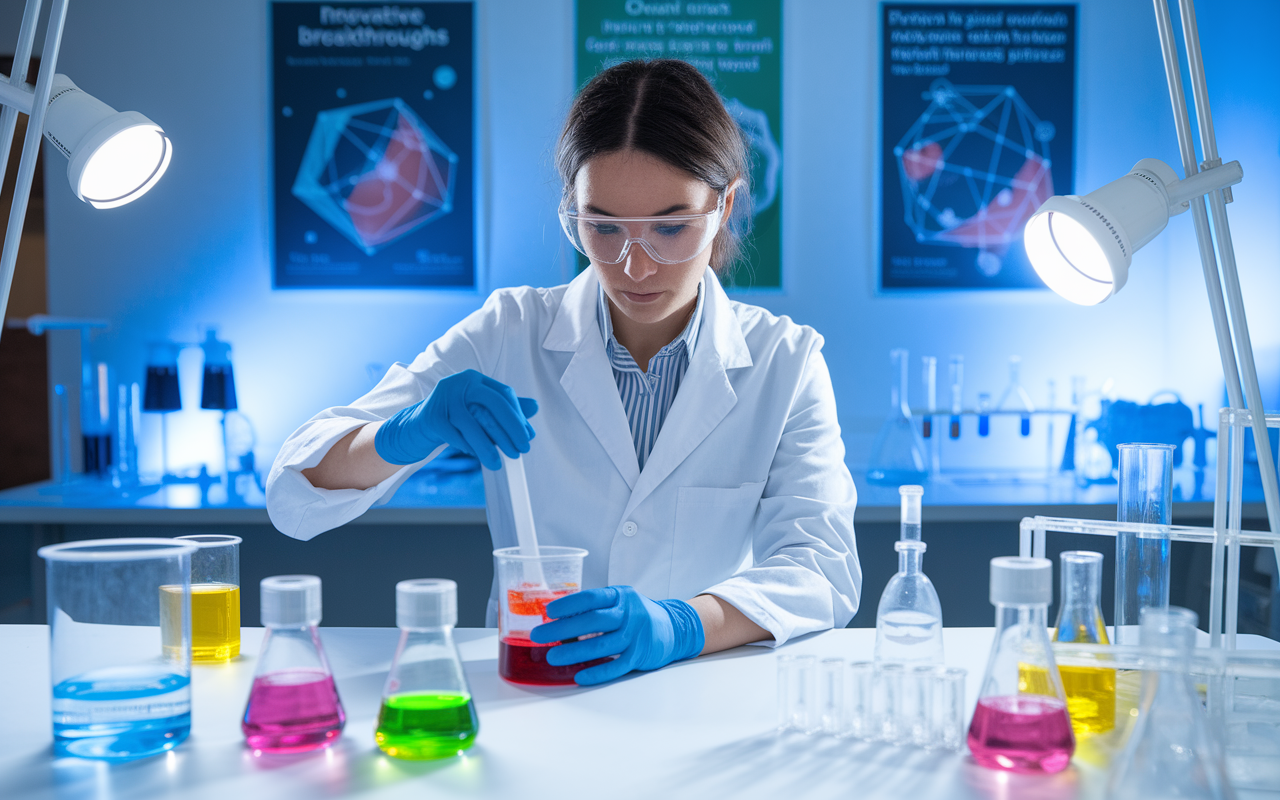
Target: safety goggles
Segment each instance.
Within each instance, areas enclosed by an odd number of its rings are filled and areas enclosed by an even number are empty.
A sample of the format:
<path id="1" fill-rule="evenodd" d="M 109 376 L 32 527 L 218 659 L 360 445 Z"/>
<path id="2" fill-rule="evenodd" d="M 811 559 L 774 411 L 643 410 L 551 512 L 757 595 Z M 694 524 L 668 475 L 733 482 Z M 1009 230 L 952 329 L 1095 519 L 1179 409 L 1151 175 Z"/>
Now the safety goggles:
<path id="1" fill-rule="evenodd" d="M 615 217 L 604 215 L 582 214 L 562 208 L 559 215 L 563 230 L 576 249 L 596 263 L 617 264 L 624 260 L 633 244 L 639 245 L 655 261 L 665 264 L 683 263 L 695 257 L 709 246 L 718 232 L 724 213 L 726 196 L 735 186 L 720 194 L 716 209 L 707 213 L 642 217 Z"/>

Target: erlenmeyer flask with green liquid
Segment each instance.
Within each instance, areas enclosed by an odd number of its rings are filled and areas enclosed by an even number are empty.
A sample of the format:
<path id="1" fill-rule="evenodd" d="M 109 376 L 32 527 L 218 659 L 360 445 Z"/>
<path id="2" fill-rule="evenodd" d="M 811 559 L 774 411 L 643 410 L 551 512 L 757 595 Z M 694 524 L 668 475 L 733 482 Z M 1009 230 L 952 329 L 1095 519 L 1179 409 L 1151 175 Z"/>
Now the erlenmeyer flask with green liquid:
<path id="1" fill-rule="evenodd" d="M 393 757 L 415 760 L 441 759 L 457 755 L 472 745 L 479 729 L 478 719 L 453 636 L 453 628 L 457 620 L 456 582 L 444 579 L 418 579 L 399 582 L 396 587 L 397 617 L 400 639 L 385 687 L 375 738 L 381 750 Z"/>

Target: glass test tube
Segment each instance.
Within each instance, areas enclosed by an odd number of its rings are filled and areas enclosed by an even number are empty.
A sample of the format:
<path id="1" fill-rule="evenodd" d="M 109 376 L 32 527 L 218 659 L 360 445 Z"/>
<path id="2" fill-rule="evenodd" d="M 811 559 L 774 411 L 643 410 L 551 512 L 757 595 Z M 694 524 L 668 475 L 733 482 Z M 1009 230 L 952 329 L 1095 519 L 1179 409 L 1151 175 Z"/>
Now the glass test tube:
<path id="1" fill-rule="evenodd" d="M 819 665 L 819 698 L 822 733 L 838 737 L 846 733 L 846 720 L 844 691 L 845 677 L 845 661 L 839 658 L 828 658 L 821 661 Z"/>
<path id="2" fill-rule="evenodd" d="M 1169 606 L 1170 564 L 1170 541 L 1167 534 L 1160 536 L 1121 531 L 1116 535 L 1115 606 L 1114 626 L 1117 644 L 1137 644 L 1141 610 L 1147 607 L 1163 608 Z M 1171 522 L 1173 445 L 1160 444 L 1121 444 L 1119 449 L 1118 521 L 1165 525 Z"/>
<path id="3" fill-rule="evenodd" d="M 846 705 L 848 716 L 848 734 L 853 738 L 865 740 L 874 739 L 876 734 L 873 710 L 873 696 L 875 672 L 871 661 L 849 662 L 847 669 L 848 679 L 846 686 L 849 695 Z"/>
<path id="4" fill-rule="evenodd" d="M 978 425 L 978 432 L 981 437 L 987 437 L 990 432 L 990 417 L 989 413 L 991 405 L 990 393 L 978 393 L 978 410 L 979 414 Z"/>
<path id="5" fill-rule="evenodd" d="M 874 704 L 875 716 L 879 727 L 877 739 L 886 743 L 897 744 L 901 742 L 902 718 L 902 702 L 903 680 L 905 669 L 902 664 L 894 663 L 879 664 L 876 670 L 876 681 L 877 689 L 874 695 Z"/>
<path id="6" fill-rule="evenodd" d="M 899 736 L 901 741 L 920 747 L 930 747 L 933 743 L 932 720 L 935 667 L 920 665 L 911 668 L 904 674 L 903 708 L 903 726 Z"/>
<path id="7" fill-rule="evenodd" d="M 962 396 L 963 380 L 963 355 L 952 355 L 950 360 L 951 405 L 950 428 L 949 434 L 951 439 L 959 439 L 961 431 Z"/>
<path id="8" fill-rule="evenodd" d="M 923 416 L 922 433 L 925 439 L 931 438 L 932 433 L 933 413 L 936 409 L 936 385 L 937 359 L 933 356 L 922 356 L 923 380 L 925 388 L 926 412 Z"/>
<path id="9" fill-rule="evenodd" d="M 940 747 L 951 750 L 959 750 L 965 741 L 966 729 L 965 683 L 967 676 L 967 670 L 960 668 L 950 668 L 936 671 L 934 675 L 934 718 L 931 726 L 935 743 Z"/>
<path id="10" fill-rule="evenodd" d="M 792 730 L 804 733 L 811 733 L 818 727 L 817 690 L 817 657 L 810 655 L 778 656 L 779 684 L 779 727 L 783 730 Z"/>

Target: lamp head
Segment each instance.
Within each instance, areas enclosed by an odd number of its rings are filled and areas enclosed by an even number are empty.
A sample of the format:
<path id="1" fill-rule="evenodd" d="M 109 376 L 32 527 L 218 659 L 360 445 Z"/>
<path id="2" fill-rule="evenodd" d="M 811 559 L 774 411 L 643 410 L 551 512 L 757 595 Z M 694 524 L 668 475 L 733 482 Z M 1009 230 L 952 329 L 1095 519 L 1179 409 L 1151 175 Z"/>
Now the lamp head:
<path id="1" fill-rule="evenodd" d="M 1031 264 L 1046 285 L 1064 298 L 1082 305 L 1097 305 L 1119 291 L 1126 282 L 1133 253 L 1159 234 L 1166 226 L 1170 212 L 1169 187 L 1178 182 L 1177 176 L 1167 164 L 1155 159 L 1143 159 L 1127 175 L 1085 196 L 1056 196 L 1049 198 L 1029 220 L 1024 231 L 1024 245 Z"/>
<path id="2" fill-rule="evenodd" d="M 98 208 L 111 208 L 129 203 L 146 193 L 163 175 L 171 159 L 172 145 L 160 127 L 143 115 L 135 111 L 118 112 L 80 89 L 65 75 L 57 74 L 54 79 L 45 121 L 45 137 L 68 158 L 68 179 L 76 196 Z"/>

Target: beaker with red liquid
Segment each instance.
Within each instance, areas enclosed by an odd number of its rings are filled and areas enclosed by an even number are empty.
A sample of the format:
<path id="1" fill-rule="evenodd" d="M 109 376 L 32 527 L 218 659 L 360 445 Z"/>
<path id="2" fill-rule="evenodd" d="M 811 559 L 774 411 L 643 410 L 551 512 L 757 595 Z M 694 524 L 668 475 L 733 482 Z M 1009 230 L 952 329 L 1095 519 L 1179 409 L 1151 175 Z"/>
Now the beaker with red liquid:
<path id="1" fill-rule="evenodd" d="M 1068 766 L 1075 746 L 1065 695 L 1048 636 L 1047 607 L 1052 598 L 1052 562 L 1042 558 L 999 557 L 990 561 L 990 600 L 996 607 L 996 633 L 968 736 L 968 746 L 975 761 L 984 767 L 1020 773 L 1042 774 L 1059 772 Z"/>
<path id="2" fill-rule="evenodd" d="M 604 659 L 559 667 L 548 663 L 545 656 L 551 647 L 562 643 L 538 644 L 531 641 L 530 630 L 552 619 L 546 613 L 547 604 L 558 598 L 580 591 L 584 558 L 589 551 L 571 547 L 541 546 L 537 556 L 523 556 L 519 547 L 502 548 L 494 551 L 499 593 L 499 675 L 510 682 L 535 685 L 572 685 L 578 670 L 608 661 Z"/>
<path id="3" fill-rule="evenodd" d="M 321 580 L 307 574 L 268 577 L 261 582 L 261 616 L 266 633 L 242 723 L 242 729 L 249 747 L 258 753 L 298 753 L 328 747 L 340 736 L 345 722 L 345 714 L 317 630 L 321 617 Z"/>

